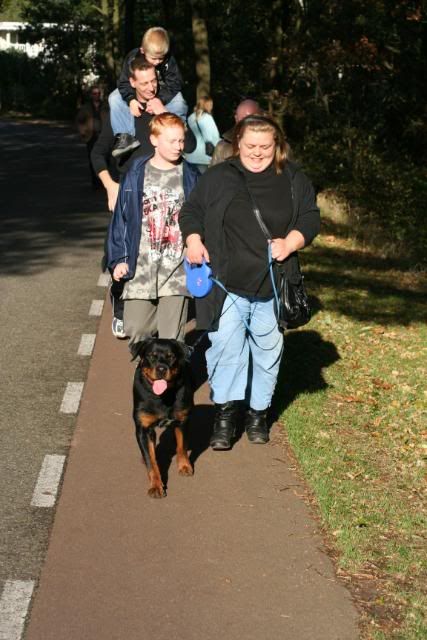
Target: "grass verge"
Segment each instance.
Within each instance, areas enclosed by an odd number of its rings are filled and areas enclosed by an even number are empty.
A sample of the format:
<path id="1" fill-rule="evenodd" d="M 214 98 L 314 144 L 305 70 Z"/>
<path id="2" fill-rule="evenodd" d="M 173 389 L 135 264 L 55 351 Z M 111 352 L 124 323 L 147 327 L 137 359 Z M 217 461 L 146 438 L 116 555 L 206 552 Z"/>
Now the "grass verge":
<path id="1" fill-rule="evenodd" d="M 425 382 L 427 378 L 426 274 L 389 258 L 356 243 L 351 237 L 344 216 L 327 209 L 327 202 L 323 202 L 323 232 L 302 258 L 309 293 L 313 298 L 315 314 L 310 324 L 285 336 L 286 355 L 277 386 L 276 401 L 289 442 L 316 501 L 328 543 L 337 559 L 337 571 L 348 583 L 362 610 L 362 638 L 404 640 L 427 638 L 426 547 L 427 520 L 425 474 L 427 454 L 427 394 Z"/>

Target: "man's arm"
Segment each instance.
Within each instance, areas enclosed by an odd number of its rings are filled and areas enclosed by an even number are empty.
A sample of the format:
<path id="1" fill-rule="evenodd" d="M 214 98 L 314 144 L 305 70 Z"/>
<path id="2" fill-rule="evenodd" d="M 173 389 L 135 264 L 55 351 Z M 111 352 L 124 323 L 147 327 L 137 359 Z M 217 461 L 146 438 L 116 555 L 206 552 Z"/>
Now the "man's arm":
<path id="1" fill-rule="evenodd" d="M 98 176 L 107 192 L 108 206 L 109 211 L 113 211 L 117 198 L 119 185 L 112 177 L 109 171 L 109 160 L 111 157 L 111 151 L 114 145 L 114 135 L 111 126 L 110 116 L 104 120 L 100 134 L 91 152 L 91 160 L 94 171 Z"/>
<path id="2" fill-rule="evenodd" d="M 98 175 L 107 193 L 108 210 L 111 212 L 114 210 L 117 200 L 119 189 L 119 183 L 113 180 L 108 170 L 102 170 Z"/>

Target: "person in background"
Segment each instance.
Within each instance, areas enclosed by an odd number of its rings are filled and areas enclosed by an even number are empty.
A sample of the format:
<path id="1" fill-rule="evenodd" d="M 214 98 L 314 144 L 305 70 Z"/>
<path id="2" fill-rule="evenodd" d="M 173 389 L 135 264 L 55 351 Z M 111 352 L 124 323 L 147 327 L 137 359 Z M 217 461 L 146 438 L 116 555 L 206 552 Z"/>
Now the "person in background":
<path id="1" fill-rule="evenodd" d="M 176 60 L 170 53 L 170 40 L 167 31 L 161 27 L 152 27 L 144 33 L 140 47 L 132 50 L 126 56 L 118 82 L 118 88 L 110 94 L 109 99 L 111 114 L 111 124 L 116 139 L 112 154 L 117 157 L 139 146 L 139 141 L 135 134 L 134 118 L 139 118 L 142 112 L 146 111 L 153 116 L 156 112 L 149 100 L 143 101 L 136 94 L 135 88 L 129 81 L 129 66 L 136 57 L 141 57 L 155 67 L 159 84 L 157 98 L 164 104 L 165 110 L 179 116 L 185 121 L 188 109 L 187 105 L 182 94 L 182 78 Z"/>
<path id="2" fill-rule="evenodd" d="M 210 164 L 212 166 L 221 162 L 232 155 L 232 141 L 235 125 L 224 133 L 219 141 L 216 145 Z M 234 116 L 235 124 L 241 121 L 245 117 L 249 115 L 259 114 L 263 113 L 259 105 L 255 100 L 250 99 L 246 99 L 240 102 L 235 111 Z"/>
<path id="3" fill-rule="evenodd" d="M 92 166 L 90 157 L 94 145 L 101 131 L 104 120 L 108 117 L 108 107 L 102 99 L 101 89 L 97 84 L 90 88 L 89 100 L 86 101 L 79 110 L 76 117 L 76 125 L 82 141 L 85 142 L 88 156 L 92 186 L 95 188 L 102 186 Z"/>
<path id="4" fill-rule="evenodd" d="M 197 329 L 209 330 L 210 347 L 206 352 L 209 381 L 216 412 L 210 445 L 215 450 L 230 449 L 236 428 L 239 403 L 247 401 L 244 424 L 249 442 L 261 445 L 269 441 L 267 414 L 276 384 L 282 354 L 283 336 L 279 330 L 275 312 L 274 293 L 270 276 L 268 246 L 273 260 L 285 262 L 291 273 L 298 261 L 297 252 L 311 243 L 320 230 L 320 216 L 311 182 L 298 167 L 288 160 L 284 135 L 278 124 L 272 118 L 251 114 L 236 124 L 233 139 L 233 156 L 209 169 L 203 176 L 180 211 L 179 222 L 187 249 L 187 258 L 191 264 L 200 264 L 204 260 L 210 262 L 213 275 L 227 290 L 216 286 L 203 298 L 196 298 Z M 273 240 L 268 241 L 262 231 L 253 210 L 251 196 L 255 201 Z"/>
<path id="5" fill-rule="evenodd" d="M 215 146 L 218 142 L 220 138 L 218 128 L 212 115 L 213 105 L 213 101 L 211 97 L 207 96 L 201 96 L 198 100 L 193 112 L 188 119 L 188 125 L 196 138 L 197 144 L 195 151 L 185 156 L 188 161 L 196 165 L 202 174 L 206 171 L 211 161 L 211 156 Z M 210 155 L 206 152 L 210 150 Z"/>
<path id="6" fill-rule="evenodd" d="M 187 313 L 188 297 L 183 261 L 183 243 L 178 221 L 178 214 L 183 203 L 195 185 L 199 175 L 198 169 L 181 158 L 184 147 L 185 125 L 179 117 L 170 113 L 162 113 L 154 117 L 149 124 L 151 142 L 155 153 L 135 159 L 120 185 L 117 203 L 113 215 L 108 238 L 108 266 L 112 270 L 114 281 L 124 281 L 124 329 L 132 344 L 151 336 L 183 340 Z"/>

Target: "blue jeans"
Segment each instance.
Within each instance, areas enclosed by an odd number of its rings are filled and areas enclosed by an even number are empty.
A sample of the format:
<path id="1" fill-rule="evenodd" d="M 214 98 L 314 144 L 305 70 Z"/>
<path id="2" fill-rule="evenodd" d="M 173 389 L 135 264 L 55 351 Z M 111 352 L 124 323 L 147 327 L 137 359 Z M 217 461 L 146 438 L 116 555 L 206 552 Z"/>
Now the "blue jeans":
<path id="1" fill-rule="evenodd" d="M 110 119 L 114 135 L 121 133 L 127 133 L 134 136 L 135 132 L 134 117 L 131 113 L 127 104 L 122 98 L 118 88 L 110 94 L 108 98 L 110 109 Z M 174 97 L 165 107 L 168 111 L 177 115 L 185 121 L 188 107 L 180 91 Z"/>
<path id="2" fill-rule="evenodd" d="M 251 409 L 264 410 L 269 407 L 274 391 L 279 370 L 283 346 L 283 337 L 277 327 L 277 322 L 274 311 L 274 301 L 239 296 L 229 292 L 224 303 L 223 314 L 220 319 L 218 331 L 209 333 L 211 347 L 206 351 L 206 356 L 212 400 L 220 404 L 230 401 L 248 399 Z M 242 315 L 251 328 L 251 334 L 249 334 L 242 320 Z"/>

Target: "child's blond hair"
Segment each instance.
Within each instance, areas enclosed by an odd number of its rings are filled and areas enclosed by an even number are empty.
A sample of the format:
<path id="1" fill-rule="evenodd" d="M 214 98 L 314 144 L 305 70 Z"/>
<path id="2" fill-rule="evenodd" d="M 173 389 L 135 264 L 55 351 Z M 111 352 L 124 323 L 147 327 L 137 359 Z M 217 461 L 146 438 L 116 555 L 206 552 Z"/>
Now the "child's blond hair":
<path id="1" fill-rule="evenodd" d="M 169 35 L 165 29 L 161 27 L 151 27 L 144 33 L 141 45 L 144 53 L 155 56 L 158 55 L 164 56 L 169 52 L 170 42 Z"/>

